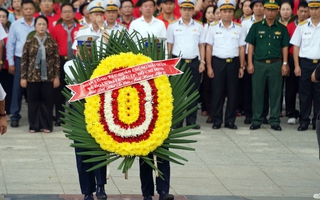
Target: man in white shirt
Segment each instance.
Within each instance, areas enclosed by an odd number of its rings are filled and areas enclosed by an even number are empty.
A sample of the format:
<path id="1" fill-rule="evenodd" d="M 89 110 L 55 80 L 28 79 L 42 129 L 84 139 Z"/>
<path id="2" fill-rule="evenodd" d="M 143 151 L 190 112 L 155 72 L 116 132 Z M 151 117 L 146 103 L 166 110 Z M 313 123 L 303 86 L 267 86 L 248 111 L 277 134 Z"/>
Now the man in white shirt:
<path id="1" fill-rule="evenodd" d="M 139 32 L 142 38 L 147 38 L 149 33 L 150 36 L 153 35 L 157 37 L 166 37 L 166 28 L 164 22 L 154 17 L 153 14 L 156 8 L 155 3 L 153 0 L 143 0 L 143 2 L 140 8 L 142 15 L 141 17 L 133 21 L 130 26 L 129 31 L 130 35 L 134 30 L 138 32 Z"/>

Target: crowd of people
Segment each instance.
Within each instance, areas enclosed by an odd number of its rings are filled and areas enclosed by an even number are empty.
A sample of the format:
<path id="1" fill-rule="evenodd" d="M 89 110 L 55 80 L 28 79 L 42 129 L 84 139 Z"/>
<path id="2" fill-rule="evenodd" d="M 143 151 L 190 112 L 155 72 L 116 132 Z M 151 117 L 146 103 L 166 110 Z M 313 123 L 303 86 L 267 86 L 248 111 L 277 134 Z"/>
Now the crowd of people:
<path id="1" fill-rule="evenodd" d="M 273 130 L 281 131 L 280 120 L 284 103 L 288 124 L 296 124 L 299 118 L 298 132 L 306 130 L 310 124 L 316 129 L 316 117 L 320 110 L 320 83 L 311 82 L 311 75 L 320 63 L 320 0 L 284 0 L 280 2 L 273 0 L 218 0 L 157 0 L 96 0 L 89 2 L 82 0 L 56 3 L 52 0 L 40 0 L 36 2 L 29 0 L 12 0 L 12 2 L 0 2 L 0 81 L 6 93 L 5 110 L 0 110 L 0 125 L 6 128 L 3 118 L 10 115 L 10 126 L 14 128 L 19 127 L 21 104 L 24 95 L 28 104 L 29 133 L 41 132 L 50 133 L 54 126 L 60 126 L 65 99 L 61 92 L 65 85 L 66 72 L 71 79 L 69 64 L 74 58 L 80 36 L 89 35 L 99 38 L 117 31 L 126 30 L 130 33 L 137 30 L 143 38 L 149 34 L 165 40 L 168 57 L 181 57 L 181 61 L 191 72 L 190 92 L 199 91 L 201 97 L 199 102 L 194 102 L 190 109 L 201 103 L 201 114 L 208 117 L 206 122 L 214 129 L 220 129 L 222 125 L 230 129 L 237 129 L 235 122 L 237 116 L 245 115 L 244 124 L 250 124 L 250 130 L 260 129 L 262 123 L 270 125 Z M 82 193 L 85 195 L 84 199 L 93 199 L 92 193 L 96 191 L 98 199 L 107 199 L 104 189 L 105 179 L 96 178 L 104 176 L 106 172 L 86 173 L 87 166 L 82 166 L 84 157 L 78 156 L 77 161 Z M 154 190 L 151 167 L 144 163 L 140 163 L 141 184 L 144 200 L 152 200 Z M 169 162 L 163 161 L 159 166 L 164 173 L 165 181 L 157 179 L 157 189 L 161 200 L 172 200 L 173 196 L 169 194 L 170 169 Z M 186 125 L 191 125 L 195 129 L 201 128 L 197 123 L 197 110 L 186 118 Z M 297 94 L 299 94 L 299 108 L 296 107 Z M 181 121 L 174 129 L 184 125 Z M 222 111 L 226 100 L 225 114 Z M 0 95 L 1 101 L 5 95 Z M 311 110 L 313 114 L 310 120 Z"/>
<path id="2" fill-rule="evenodd" d="M 244 124 L 251 124 L 250 130 L 258 129 L 262 123 L 271 125 L 274 130 L 281 130 L 279 117 L 283 114 L 289 118 L 287 124 L 294 124 L 300 122 L 299 131 L 307 130 L 310 123 L 315 130 L 315 117 L 319 109 L 320 99 L 316 93 L 317 87 L 315 83 L 308 82 L 311 69 L 303 74 L 304 68 L 298 64 L 302 50 L 302 57 L 317 63 L 318 55 L 309 56 L 304 50 L 317 52 L 317 29 L 307 34 L 312 43 L 304 42 L 307 47 L 300 48 L 301 38 L 305 41 L 307 36 L 298 35 L 300 41 L 287 42 L 287 50 L 276 51 L 275 45 L 270 46 L 271 55 L 258 55 L 266 53 L 269 44 L 277 41 L 270 41 L 262 45 L 257 55 L 260 60 L 281 59 L 288 67 L 279 79 L 275 81 L 273 73 L 268 77 L 259 77 L 251 70 L 252 66 L 249 57 L 250 45 L 246 38 L 252 25 L 256 22 L 267 20 L 267 10 L 262 0 L 246 0 L 236 1 L 231 9 L 221 9 L 214 0 L 197 0 L 191 10 L 187 8 L 186 15 L 176 0 L 158 0 L 153 7 L 142 7 L 143 0 L 123 0 L 112 10 L 107 10 L 103 13 L 91 12 L 88 8 L 89 2 L 82 0 L 74 0 L 70 2 L 61 2 L 57 3 L 52 0 L 28 1 L 14 0 L 10 2 L 2 2 L 0 10 L 0 19 L 2 28 L 0 60 L 1 64 L 0 81 L 6 92 L 6 111 L 11 120 L 10 127 L 19 127 L 21 104 L 24 95 L 28 103 L 30 132 L 44 131 L 51 132 L 54 126 L 60 126 L 62 122 L 60 111 L 64 110 L 62 106 L 66 101 L 61 92 L 65 85 L 65 74 L 63 67 L 66 61 L 73 59 L 76 48 L 75 43 L 75 38 L 80 29 L 86 29 L 88 33 L 99 34 L 105 32 L 110 35 L 112 31 L 127 29 L 130 33 L 134 30 L 140 32 L 143 37 L 151 33 L 158 37 L 167 38 L 168 48 L 173 57 L 181 55 L 183 64 L 185 60 L 192 69 L 194 89 L 200 91 L 201 115 L 208 116 L 207 123 L 213 123 L 212 127 L 217 130 L 222 124 L 231 129 L 237 129 L 235 122 L 236 116 L 245 116 Z M 45 80 L 41 80 L 40 68 L 36 67 L 34 71 L 27 71 L 25 65 L 30 65 L 30 58 L 34 52 L 30 52 L 30 46 L 25 45 L 28 35 L 32 37 L 37 33 L 34 19 L 39 16 L 45 16 L 47 24 L 47 38 L 58 46 L 58 52 L 49 51 L 46 47 L 46 59 L 52 59 L 47 65 L 48 69 L 55 71 L 54 78 L 50 77 Z M 299 24 L 305 22 L 313 14 L 313 21 L 318 20 L 319 16 L 317 6 L 308 6 L 308 2 L 297 0 L 284 0 L 275 3 L 279 6 L 275 19 L 277 23 L 286 26 L 287 31 L 279 36 L 273 36 L 280 39 L 289 33 L 289 41 Z M 187 36 L 179 37 L 180 32 L 174 30 L 175 25 L 191 15 L 192 23 L 200 24 L 202 28 L 194 27 L 198 30 L 191 33 L 193 37 Z M 236 27 L 241 43 L 228 33 L 222 30 L 219 35 L 214 34 L 208 37 L 216 27 L 215 23 L 222 27 L 222 23 L 230 20 L 231 27 Z M 46 88 L 43 83 L 37 88 L 28 87 L 26 82 L 54 82 L 52 90 L 53 97 L 42 92 L 39 88 Z M 220 71 L 221 67 L 217 59 L 232 58 L 233 67 L 228 67 L 229 61 L 225 66 L 225 71 Z M 196 124 L 196 112 L 188 117 L 186 125 Z M 226 113 L 223 120 L 223 109 L 225 97 L 227 97 Z M 298 58 L 294 59 L 294 47 L 298 47 Z M 229 47 L 238 44 L 239 51 L 234 48 L 232 53 Z M 296 107 L 297 94 L 299 94 L 300 107 Z M 238 68 L 244 71 L 234 72 L 229 72 L 233 68 Z M 309 119 L 313 106 L 313 118 Z M 48 49 L 55 49 L 53 43 Z M 151 17 L 148 21 L 144 15 Z M 191 42 L 185 44 L 184 39 Z M 102 0 L 101 5 L 107 5 Z M 49 122 L 43 122 L 43 117 Z M 51 61 L 56 65 L 50 66 Z M 262 76 L 268 72 L 261 72 Z M 35 100 L 32 96 L 38 96 Z M 182 126 L 182 122 L 177 127 Z"/>

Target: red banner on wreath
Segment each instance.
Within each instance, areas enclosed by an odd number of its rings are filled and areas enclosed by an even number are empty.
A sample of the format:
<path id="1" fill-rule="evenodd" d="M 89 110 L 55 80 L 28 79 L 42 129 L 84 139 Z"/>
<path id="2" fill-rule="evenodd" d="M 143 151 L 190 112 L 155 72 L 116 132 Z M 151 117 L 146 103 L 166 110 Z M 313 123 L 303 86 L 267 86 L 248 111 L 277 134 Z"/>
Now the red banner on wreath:
<path id="1" fill-rule="evenodd" d="M 154 61 L 132 67 L 119 70 L 112 73 L 97 77 L 84 82 L 79 84 L 69 85 L 66 86 L 74 93 L 69 102 L 80 100 L 94 95 L 100 94 L 127 86 L 135 84 L 143 81 L 153 79 L 159 76 L 166 75 L 176 75 L 184 73 L 175 67 L 180 60 L 180 58 L 175 58 L 173 59 L 157 61 Z"/>

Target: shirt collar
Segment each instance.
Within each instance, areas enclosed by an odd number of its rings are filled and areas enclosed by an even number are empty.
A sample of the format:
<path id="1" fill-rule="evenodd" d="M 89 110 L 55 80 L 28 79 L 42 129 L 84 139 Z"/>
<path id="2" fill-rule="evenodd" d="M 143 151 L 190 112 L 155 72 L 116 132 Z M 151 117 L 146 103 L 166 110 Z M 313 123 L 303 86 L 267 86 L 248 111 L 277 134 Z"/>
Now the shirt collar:
<path id="1" fill-rule="evenodd" d="M 114 28 L 115 27 L 116 29 L 119 25 L 117 21 L 115 21 L 115 23 L 113 27 L 109 27 L 108 26 L 107 21 L 104 21 L 104 25 L 110 29 Z"/>
<path id="2" fill-rule="evenodd" d="M 54 13 L 52 12 L 48 15 L 43 14 L 40 10 L 39 16 L 40 15 L 45 16 L 45 17 L 49 16 L 53 17 L 54 15 Z"/>
<path id="3" fill-rule="evenodd" d="M 273 24 L 271 25 L 274 26 L 278 26 L 279 23 L 278 20 L 275 19 Z M 262 25 L 264 25 L 268 26 L 268 25 L 265 18 L 262 20 Z"/>
<path id="4" fill-rule="evenodd" d="M 123 23 L 127 24 L 121 15 L 120 17 L 120 22 Z M 130 22 L 132 22 L 135 18 L 132 16 Z"/>
<path id="5" fill-rule="evenodd" d="M 76 23 L 74 22 L 73 22 L 71 27 L 67 27 L 69 26 L 63 22 L 62 21 L 62 26 L 65 28 L 69 29 L 70 28 L 75 28 L 76 27 Z"/>
<path id="6" fill-rule="evenodd" d="M 25 18 L 21 18 L 21 24 L 25 24 L 29 26 L 25 20 Z M 34 23 L 35 19 L 34 17 L 30 26 L 34 26 Z"/>
<path id="7" fill-rule="evenodd" d="M 89 24 L 90 31 L 92 32 L 99 33 L 102 31 L 99 29 L 98 32 L 96 32 L 93 28 L 92 24 L 93 23 Z"/>
<path id="8" fill-rule="evenodd" d="M 320 27 L 320 23 L 316 26 L 314 26 L 311 20 L 311 18 L 308 18 L 307 20 L 308 26 L 312 26 L 316 28 Z"/>
<path id="9" fill-rule="evenodd" d="M 184 24 L 182 18 L 180 18 L 179 21 L 179 25 L 183 25 Z M 194 23 L 194 19 L 193 21 L 192 17 L 188 25 L 193 25 Z"/>
<path id="10" fill-rule="evenodd" d="M 153 15 L 152 18 L 150 22 L 150 24 L 154 22 L 155 21 L 155 17 Z M 141 21 L 143 21 L 147 23 L 144 17 L 145 16 L 141 16 Z"/>
<path id="11" fill-rule="evenodd" d="M 233 21 L 231 19 L 231 23 L 228 29 L 236 27 L 235 26 L 235 25 Z M 219 27 L 224 27 L 224 26 L 221 19 L 219 22 Z"/>

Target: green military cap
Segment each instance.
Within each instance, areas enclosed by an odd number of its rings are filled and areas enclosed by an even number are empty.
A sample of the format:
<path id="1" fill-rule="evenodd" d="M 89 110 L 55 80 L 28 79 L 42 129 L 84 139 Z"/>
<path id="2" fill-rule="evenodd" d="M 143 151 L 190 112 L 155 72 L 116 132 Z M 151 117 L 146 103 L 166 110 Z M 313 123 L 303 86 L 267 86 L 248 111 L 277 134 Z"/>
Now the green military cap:
<path id="1" fill-rule="evenodd" d="M 275 0 L 266 0 L 264 3 L 264 7 L 268 9 L 279 9 L 280 8 L 279 3 Z"/>

